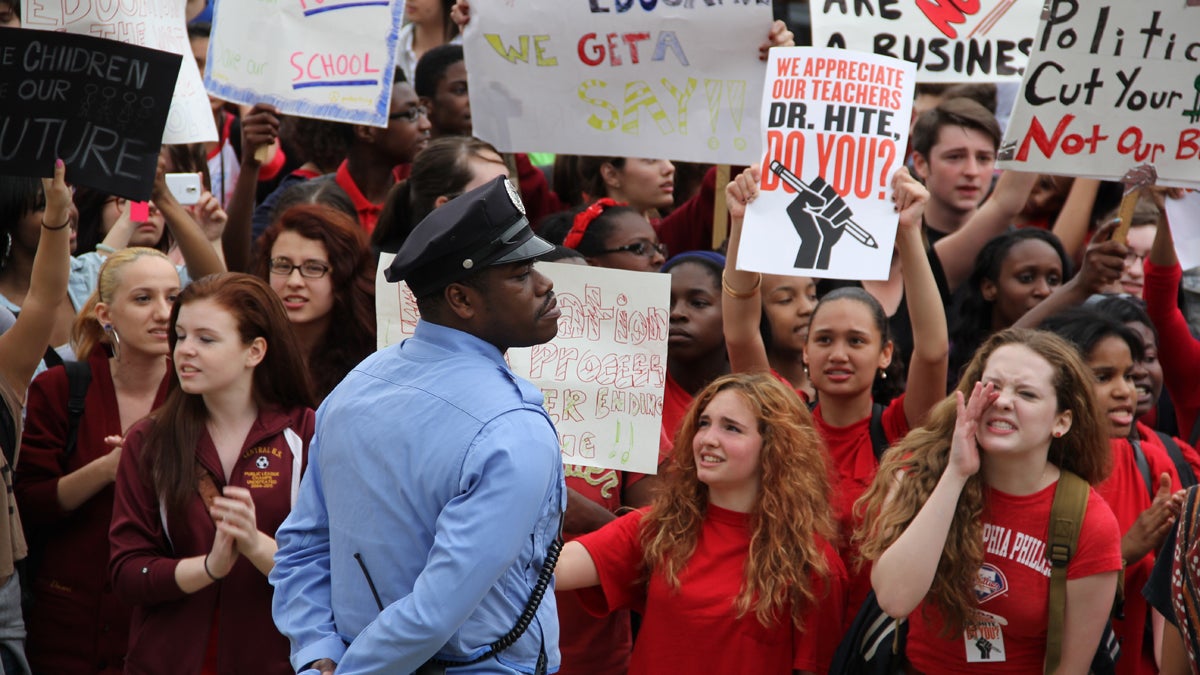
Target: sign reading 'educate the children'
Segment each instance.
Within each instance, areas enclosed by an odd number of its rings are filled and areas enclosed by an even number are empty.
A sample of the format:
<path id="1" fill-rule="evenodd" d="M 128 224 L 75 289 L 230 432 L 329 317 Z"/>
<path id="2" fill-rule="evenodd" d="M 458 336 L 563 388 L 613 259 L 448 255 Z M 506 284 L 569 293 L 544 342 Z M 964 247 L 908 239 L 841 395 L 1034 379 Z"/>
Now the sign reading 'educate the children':
<path id="1" fill-rule="evenodd" d="M 914 83 L 914 64 L 875 55 L 834 49 L 797 47 L 771 50 L 761 112 L 764 134 L 759 197 L 748 206 L 738 256 L 738 268 L 768 273 L 856 280 L 887 278 L 898 219 L 891 201 L 892 173 L 903 164 Z"/>
<path id="2" fill-rule="evenodd" d="M 662 421 L 669 315 L 667 307 L 670 291 L 670 275 L 617 270 L 569 264 L 539 263 L 537 269 L 552 279 L 560 313 L 558 336 L 547 344 L 508 350 L 506 357 L 514 372 L 539 386 L 544 396 L 544 406 L 557 428 L 564 464 L 653 474 L 657 471 Z M 416 300 L 406 284 L 399 283 L 398 302 L 377 302 L 380 349 L 413 336 L 419 316 Z"/>
<path id="3" fill-rule="evenodd" d="M 1043 0 L 809 0 L 814 45 L 844 48 L 907 60 L 917 65 L 917 80 L 924 82 L 958 82 L 1019 81 L 1028 61 Z"/>
<path id="4" fill-rule="evenodd" d="M 30 30 L 0 29 L 0 102 L 0 175 L 52 176 L 56 158 L 66 162 L 68 181 L 139 201 L 150 198 L 168 107 L 178 74 L 181 57 L 175 54 L 78 34 Z"/>
<path id="5" fill-rule="evenodd" d="M 588 155 L 650 157 L 700 162 L 746 164 L 756 159 L 759 130 L 753 107 L 761 95 L 762 67 L 757 48 L 768 39 L 772 18 L 770 0 L 509 0 L 473 3 L 464 41 L 474 133 L 504 151 L 541 151 Z"/>
<path id="6" fill-rule="evenodd" d="M 999 154 L 1000 166 L 1022 171 L 1072 175 L 1119 180 L 1131 169 L 1148 163 L 1156 168 L 1159 184 L 1200 187 L 1200 37 L 1200 4 L 1192 0 L 1148 0 L 1119 3 L 1090 3 L 1079 0 L 1047 0 L 1033 52 Z"/>
<path id="7" fill-rule="evenodd" d="M 112 0 L 22 0 L 22 27 L 91 36 L 183 55 L 161 143 L 174 144 L 217 141 L 218 137 L 214 118 L 187 35 L 184 0 L 142 0 L 135 2 Z"/>
<path id="8" fill-rule="evenodd" d="M 283 113 L 379 127 L 387 126 L 398 33 L 404 6 L 403 0 L 295 0 L 287 3 L 276 0 L 240 0 L 220 2 L 216 7 L 204 83 L 210 93 L 223 99 L 248 105 L 260 102 L 271 103 Z"/>

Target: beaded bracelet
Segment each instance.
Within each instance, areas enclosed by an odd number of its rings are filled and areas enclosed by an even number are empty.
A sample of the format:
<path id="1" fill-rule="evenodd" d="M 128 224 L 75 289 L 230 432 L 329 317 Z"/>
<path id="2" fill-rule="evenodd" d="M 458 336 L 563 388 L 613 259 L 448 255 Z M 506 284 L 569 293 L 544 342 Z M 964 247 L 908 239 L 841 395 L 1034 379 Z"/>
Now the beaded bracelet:
<path id="1" fill-rule="evenodd" d="M 723 270 L 722 275 L 722 287 L 724 292 L 731 297 L 737 299 L 742 299 L 751 297 L 758 292 L 762 282 L 762 274 L 758 273 L 754 284 L 751 288 L 744 291 L 738 291 L 731 286 L 727 280 L 726 274 Z"/>

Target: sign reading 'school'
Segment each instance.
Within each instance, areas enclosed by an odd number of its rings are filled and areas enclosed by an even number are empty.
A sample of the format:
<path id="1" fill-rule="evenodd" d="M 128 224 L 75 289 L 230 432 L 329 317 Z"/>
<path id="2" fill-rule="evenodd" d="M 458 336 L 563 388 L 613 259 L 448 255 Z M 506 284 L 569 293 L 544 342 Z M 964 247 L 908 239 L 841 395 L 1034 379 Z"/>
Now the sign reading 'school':
<path id="1" fill-rule="evenodd" d="M 276 0 L 238 0 L 219 3 L 214 14 L 213 32 L 208 51 L 205 84 L 209 92 L 222 99 L 249 105 L 261 102 L 272 103 L 283 113 L 379 127 L 387 127 L 398 31 L 403 15 L 403 0 L 303 0 L 281 3 Z"/>
<path id="2" fill-rule="evenodd" d="M 52 176 L 55 160 L 61 158 L 68 166 L 68 181 L 139 201 L 148 200 L 157 166 L 157 158 L 181 59 L 179 55 L 82 35 L 29 30 L 3 29 L 0 53 L 0 122 L 0 175 Z"/>

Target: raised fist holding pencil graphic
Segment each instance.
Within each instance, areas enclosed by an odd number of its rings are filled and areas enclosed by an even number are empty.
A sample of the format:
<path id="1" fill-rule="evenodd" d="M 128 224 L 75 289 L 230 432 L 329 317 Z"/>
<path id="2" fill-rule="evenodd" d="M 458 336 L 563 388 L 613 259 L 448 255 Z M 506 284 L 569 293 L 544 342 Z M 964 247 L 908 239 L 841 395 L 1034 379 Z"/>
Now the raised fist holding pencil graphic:
<path id="1" fill-rule="evenodd" d="M 797 269 L 829 269 L 831 250 L 845 233 L 866 246 L 878 248 L 875 239 L 852 220 L 853 213 L 837 192 L 822 178 L 818 176 L 807 185 L 778 161 L 772 161 L 769 168 L 798 193 L 796 199 L 785 209 L 802 241 L 794 263 Z"/>

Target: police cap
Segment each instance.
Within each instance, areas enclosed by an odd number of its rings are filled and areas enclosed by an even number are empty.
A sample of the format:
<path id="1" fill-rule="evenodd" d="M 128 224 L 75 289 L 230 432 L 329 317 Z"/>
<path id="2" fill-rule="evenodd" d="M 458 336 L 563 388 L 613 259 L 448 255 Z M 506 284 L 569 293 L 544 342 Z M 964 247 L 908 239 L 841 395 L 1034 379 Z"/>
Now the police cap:
<path id="1" fill-rule="evenodd" d="M 485 185 L 465 193 L 433 211 L 415 227 L 384 274 L 389 282 L 406 281 L 416 297 L 420 298 L 435 292 L 488 266 L 526 261 L 553 250 L 553 246 L 533 233 L 518 194 L 506 178 L 498 177 Z"/>

